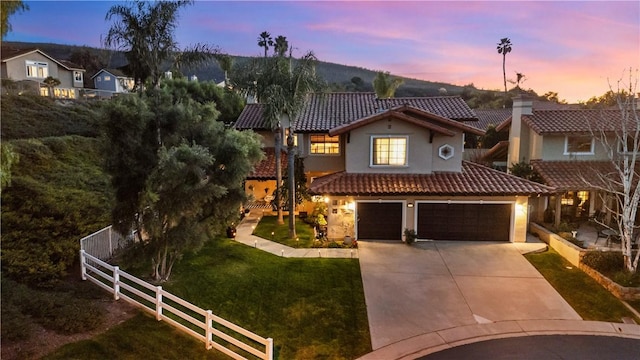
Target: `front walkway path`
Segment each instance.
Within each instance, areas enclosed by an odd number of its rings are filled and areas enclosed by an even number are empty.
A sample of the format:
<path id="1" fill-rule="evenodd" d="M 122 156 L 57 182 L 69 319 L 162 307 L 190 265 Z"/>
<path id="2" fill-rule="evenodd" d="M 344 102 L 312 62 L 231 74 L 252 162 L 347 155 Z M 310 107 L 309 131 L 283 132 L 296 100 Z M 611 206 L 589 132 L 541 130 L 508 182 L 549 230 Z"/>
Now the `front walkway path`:
<path id="1" fill-rule="evenodd" d="M 315 248 L 305 248 L 297 249 L 253 235 L 253 231 L 260 220 L 262 216 L 261 211 L 251 211 L 240 223 L 237 227 L 237 231 L 235 240 L 248 246 L 254 247 L 278 256 L 290 258 L 358 258 L 358 249 Z"/>

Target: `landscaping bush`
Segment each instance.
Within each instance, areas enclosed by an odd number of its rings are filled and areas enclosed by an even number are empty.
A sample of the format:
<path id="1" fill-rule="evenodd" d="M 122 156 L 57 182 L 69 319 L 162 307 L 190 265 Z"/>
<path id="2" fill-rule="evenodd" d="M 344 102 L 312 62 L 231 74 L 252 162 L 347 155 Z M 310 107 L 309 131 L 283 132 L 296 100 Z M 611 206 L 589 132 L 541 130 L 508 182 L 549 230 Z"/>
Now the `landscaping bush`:
<path id="1" fill-rule="evenodd" d="M 624 270 L 623 256 L 621 252 L 612 251 L 608 252 L 596 251 L 588 251 L 582 259 L 582 263 L 602 273 L 611 273 Z"/>
<path id="2" fill-rule="evenodd" d="M 579 247 L 584 248 L 584 241 L 578 240 L 577 238 L 573 237 L 571 233 L 565 232 L 560 232 L 558 235 L 564 239 Z"/>

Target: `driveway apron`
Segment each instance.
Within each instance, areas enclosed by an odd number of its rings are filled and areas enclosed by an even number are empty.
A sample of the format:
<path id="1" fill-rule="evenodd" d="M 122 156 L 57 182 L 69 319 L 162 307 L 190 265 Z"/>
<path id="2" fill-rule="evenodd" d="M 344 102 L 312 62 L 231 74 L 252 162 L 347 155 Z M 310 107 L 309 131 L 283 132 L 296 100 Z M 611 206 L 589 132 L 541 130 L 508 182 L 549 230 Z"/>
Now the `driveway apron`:
<path id="1" fill-rule="evenodd" d="M 396 242 L 379 242 L 361 241 L 359 245 L 359 256 L 366 301 L 373 350 L 405 339 L 431 332 L 460 326 L 510 320 L 557 319 L 576 320 L 582 319 L 521 254 L 513 243 L 451 242 L 422 242 L 409 246 Z"/>

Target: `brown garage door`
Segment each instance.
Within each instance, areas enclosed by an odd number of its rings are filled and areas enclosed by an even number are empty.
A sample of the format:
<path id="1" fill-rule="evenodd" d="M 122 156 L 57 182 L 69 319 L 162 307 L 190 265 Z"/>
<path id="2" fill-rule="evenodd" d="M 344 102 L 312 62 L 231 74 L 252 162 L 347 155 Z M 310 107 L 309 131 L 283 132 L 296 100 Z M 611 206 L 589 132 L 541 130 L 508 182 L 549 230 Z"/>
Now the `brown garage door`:
<path id="1" fill-rule="evenodd" d="M 511 217 L 511 204 L 475 204 L 419 203 L 418 208 L 418 224 L 417 229 L 419 239 L 447 240 L 476 241 L 509 241 Z"/>
<path id="2" fill-rule="evenodd" d="M 377 203 L 357 202 L 358 230 L 358 239 L 385 240 L 401 240 L 402 230 L 402 203 L 391 203 L 387 202 L 381 203 Z"/>

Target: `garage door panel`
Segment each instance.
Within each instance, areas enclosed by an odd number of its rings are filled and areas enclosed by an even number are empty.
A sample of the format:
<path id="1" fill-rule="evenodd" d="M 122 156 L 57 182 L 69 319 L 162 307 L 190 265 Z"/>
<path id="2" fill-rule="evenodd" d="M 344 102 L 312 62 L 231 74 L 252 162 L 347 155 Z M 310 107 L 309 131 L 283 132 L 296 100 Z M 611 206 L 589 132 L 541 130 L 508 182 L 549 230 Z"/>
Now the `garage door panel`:
<path id="1" fill-rule="evenodd" d="M 401 240 L 402 228 L 402 203 L 371 203 L 361 202 L 357 204 L 358 228 L 358 239 L 385 240 Z"/>
<path id="2" fill-rule="evenodd" d="M 458 203 L 449 204 L 445 203 L 418 203 L 418 212 L 417 230 L 419 238 L 441 240 L 486 241 L 509 241 L 511 218 L 511 204 L 480 204 Z"/>

